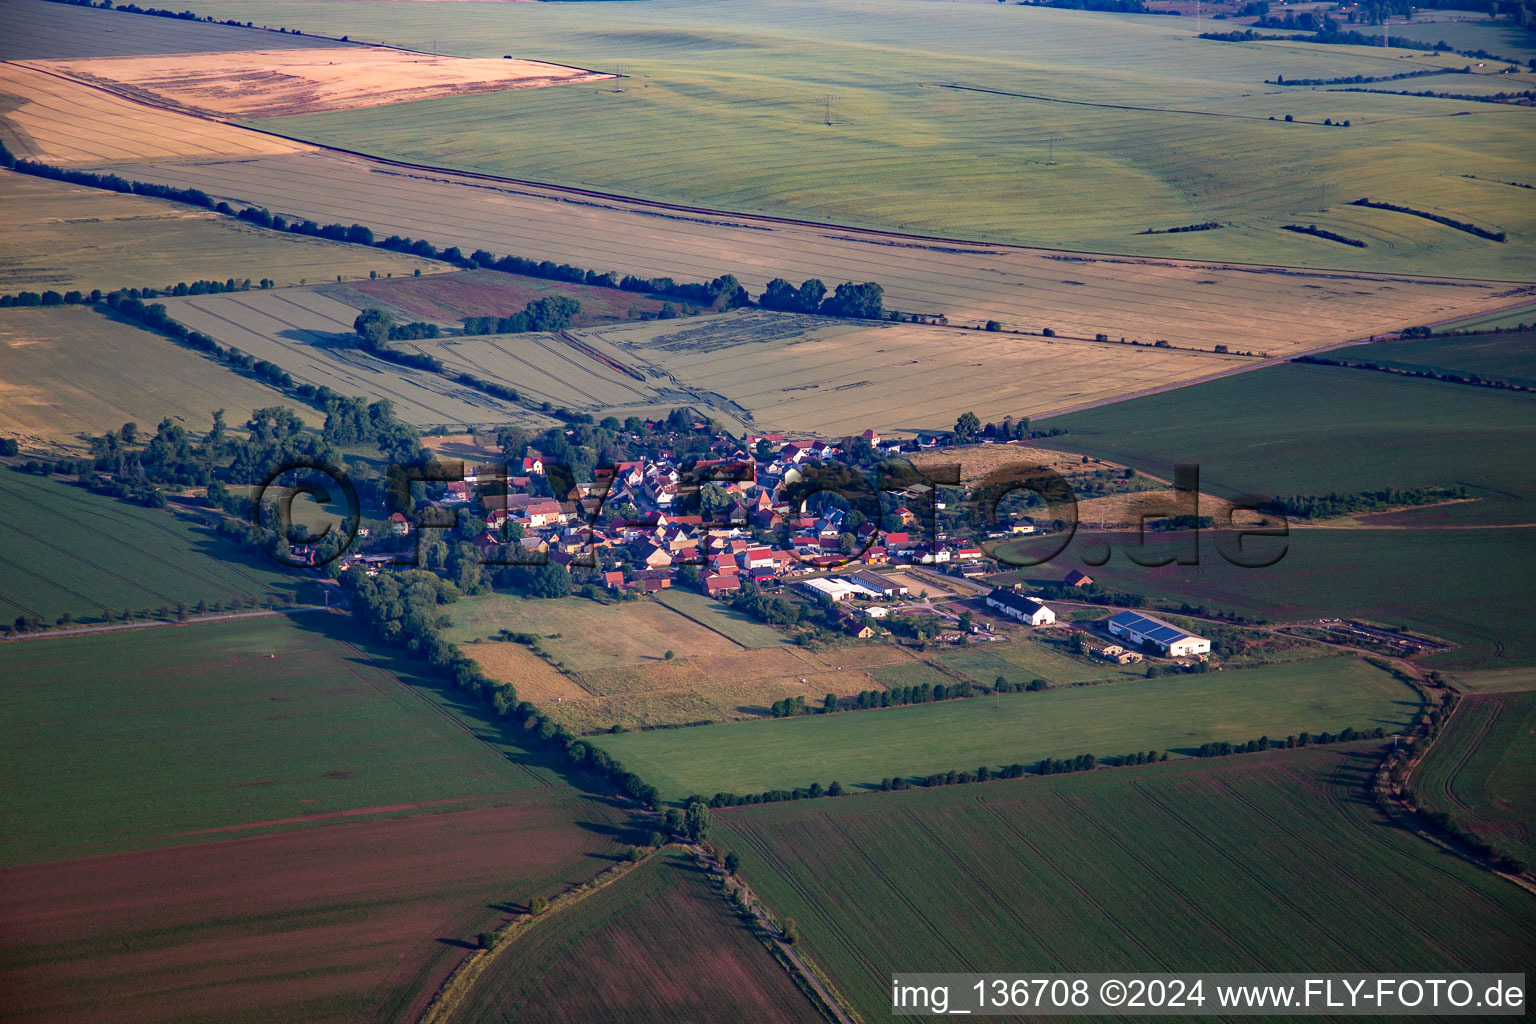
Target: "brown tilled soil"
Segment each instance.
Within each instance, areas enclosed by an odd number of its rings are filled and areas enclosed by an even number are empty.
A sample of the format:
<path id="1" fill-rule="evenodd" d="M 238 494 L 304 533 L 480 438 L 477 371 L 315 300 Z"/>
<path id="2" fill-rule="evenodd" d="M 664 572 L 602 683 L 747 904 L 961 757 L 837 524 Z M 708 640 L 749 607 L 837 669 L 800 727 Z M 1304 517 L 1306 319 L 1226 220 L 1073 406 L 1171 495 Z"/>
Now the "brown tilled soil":
<path id="1" fill-rule="evenodd" d="M 503 919 L 505 902 L 547 896 L 597 873 L 620 848 L 605 832 L 620 821 L 618 811 L 591 800 L 539 793 L 508 795 L 469 809 L 355 823 L 349 822 L 162 850 L 13 868 L 0 872 L 0 919 L 8 952 L 0 978 L 11 1020 L 123 1024 L 195 1020 L 340 1022 L 405 1015 L 438 985 L 476 935 Z M 603 822 L 601 830 L 578 826 L 576 821 Z"/>

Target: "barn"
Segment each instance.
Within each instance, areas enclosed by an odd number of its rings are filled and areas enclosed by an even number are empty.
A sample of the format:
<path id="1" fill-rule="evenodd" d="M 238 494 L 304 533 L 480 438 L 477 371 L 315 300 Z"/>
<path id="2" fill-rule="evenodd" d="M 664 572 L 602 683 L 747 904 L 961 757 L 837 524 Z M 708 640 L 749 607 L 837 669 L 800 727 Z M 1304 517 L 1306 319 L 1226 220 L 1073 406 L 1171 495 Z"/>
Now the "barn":
<path id="1" fill-rule="evenodd" d="M 1114 635 L 1127 638 L 1133 644 L 1151 644 L 1168 657 L 1184 657 L 1209 653 L 1212 647 L 1209 640 L 1186 632 L 1164 621 L 1135 612 L 1125 611 L 1110 617 L 1106 623 L 1109 632 Z"/>

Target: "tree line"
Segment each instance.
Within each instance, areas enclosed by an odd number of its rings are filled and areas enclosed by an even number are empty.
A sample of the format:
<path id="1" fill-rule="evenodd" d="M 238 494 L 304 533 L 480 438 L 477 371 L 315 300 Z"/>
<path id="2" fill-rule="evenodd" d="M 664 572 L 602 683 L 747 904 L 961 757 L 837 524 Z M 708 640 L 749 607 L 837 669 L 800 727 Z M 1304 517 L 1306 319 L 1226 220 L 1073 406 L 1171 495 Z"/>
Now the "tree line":
<path id="1" fill-rule="evenodd" d="M 1366 248 L 1368 243 L 1332 231 L 1320 228 L 1315 225 L 1302 225 L 1290 224 L 1281 226 L 1283 230 L 1309 235 L 1360 248 Z"/>
<path id="2" fill-rule="evenodd" d="M 1494 232 L 1470 223 L 1430 212 L 1398 204 L 1370 200 L 1366 198 L 1360 198 L 1349 203 L 1353 205 L 1404 213 L 1442 224 L 1473 235 L 1501 243 L 1506 241 L 1506 232 Z"/>
<path id="3" fill-rule="evenodd" d="M 1405 367 L 1388 365 L 1372 362 L 1362 362 L 1314 356 L 1297 357 L 1296 362 L 1375 371 L 1450 383 L 1524 392 L 1536 391 L 1536 387 L 1512 382 L 1499 378 L 1489 377 L 1470 371 L 1455 371 L 1439 369 Z"/>
<path id="4" fill-rule="evenodd" d="M 1285 79 L 1283 75 L 1278 75 L 1274 81 L 1265 80 L 1265 84 L 1284 86 L 1309 87 L 1341 85 L 1357 85 L 1454 74 L 1471 74 L 1470 65 L 1459 68 L 1431 68 L 1386 75 L 1355 75 L 1322 79 Z"/>
<path id="5" fill-rule="evenodd" d="M 1266 503 L 1263 511 L 1279 512 L 1291 518 L 1308 519 L 1320 519 L 1367 513 L 1386 508 L 1426 505 L 1467 496 L 1466 487 L 1458 486 L 1455 490 L 1439 487 L 1426 487 L 1403 489 L 1393 488 L 1356 492 L 1330 492 L 1324 495 L 1277 497 Z"/>
<path id="6" fill-rule="evenodd" d="M 1194 756 L 1204 758 L 1227 756 L 1235 754 L 1260 752 L 1272 749 L 1292 749 L 1365 739 L 1381 739 L 1386 735 L 1382 726 L 1362 732 L 1348 726 L 1337 734 L 1325 731 L 1314 735 L 1308 732 L 1288 736 L 1283 740 L 1271 740 L 1267 735 L 1245 743 L 1211 742 L 1200 745 Z"/>

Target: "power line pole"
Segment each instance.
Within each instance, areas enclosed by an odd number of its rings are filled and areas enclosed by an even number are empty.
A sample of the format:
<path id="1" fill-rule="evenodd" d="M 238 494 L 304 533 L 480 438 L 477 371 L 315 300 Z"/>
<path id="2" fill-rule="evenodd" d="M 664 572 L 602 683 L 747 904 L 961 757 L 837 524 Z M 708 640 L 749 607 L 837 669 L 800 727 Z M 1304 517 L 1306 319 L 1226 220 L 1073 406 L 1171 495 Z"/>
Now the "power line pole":
<path id="1" fill-rule="evenodd" d="M 1048 158 L 1047 165 L 1051 166 L 1055 164 L 1054 157 L 1054 143 L 1061 138 L 1057 136 L 1050 136 L 1045 140 L 1048 144 Z"/>
<path id="2" fill-rule="evenodd" d="M 834 98 L 832 95 L 828 94 L 822 97 L 824 108 L 824 122 L 826 126 L 832 126 L 832 102 Z"/>

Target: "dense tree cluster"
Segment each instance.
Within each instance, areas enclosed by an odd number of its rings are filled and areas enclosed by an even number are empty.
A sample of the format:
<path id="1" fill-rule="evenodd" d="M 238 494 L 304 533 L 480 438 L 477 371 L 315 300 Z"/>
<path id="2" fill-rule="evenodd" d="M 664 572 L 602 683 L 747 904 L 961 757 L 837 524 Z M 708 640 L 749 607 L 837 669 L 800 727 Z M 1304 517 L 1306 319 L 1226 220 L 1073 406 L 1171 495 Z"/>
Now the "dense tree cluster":
<path id="1" fill-rule="evenodd" d="M 1466 497 L 1467 493 L 1464 485 L 1453 489 L 1430 487 L 1403 489 L 1393 488 L 1356 492 L 1331 492 L 1325 495 L 1314 495 L 1278 497 L 1266 504 L 1264 511 L 1275 511 L 1292 518 L 1307 519 L 1321 519 L 1368 513 L 1386 508 L 1418 506 Z"/>
<path id="2" fill-rule="evenodd" d="M 465 318 L 463 332 L 468 335 L 478 335 L 535 332 L 556 332 L 566 329 L 581 312 L 581 305 L 577 300 L 564 296 L 550 296 L 532 300 L 526 304 L 524 310 L 507 317 L 494 317 L 486 316 Z"/>

